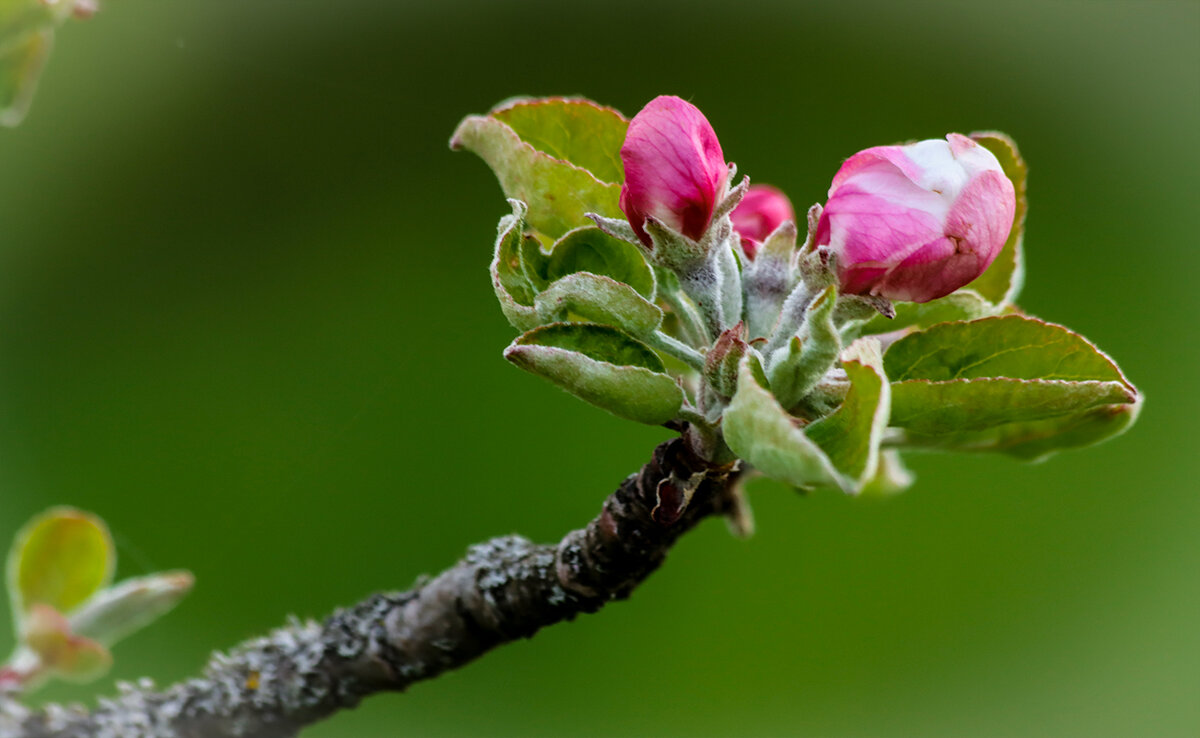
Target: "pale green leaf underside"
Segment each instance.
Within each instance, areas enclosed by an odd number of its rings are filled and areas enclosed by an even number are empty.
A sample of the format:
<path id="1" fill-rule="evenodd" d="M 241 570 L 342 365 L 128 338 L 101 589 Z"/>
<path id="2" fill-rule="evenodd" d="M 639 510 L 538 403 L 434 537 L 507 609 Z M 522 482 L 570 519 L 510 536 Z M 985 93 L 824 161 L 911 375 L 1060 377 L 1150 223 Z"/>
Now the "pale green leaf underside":
<path id="1" fill-rule="evenodd" d="M 963 452 L 999 452 L 1029 461 L 1041 460 L 1059 451 L 1090 446 L 1121 434 L 1131 426 L 1140 412 L 1141 398 L 1133 403 L 1103 405 L 1065 415 L 1037 420 L 1009 423 L 975 431 L 966 430 L 929 435 L 923 435 L 909 431 L 904 434 L 903 445 L 914 448 L 923 448 Z"/>
<path id="2" fill-rule="evenodd" d="M 1020 421 L 1032 421 L 1077 412 L 1101 405 L 1134 402 L 1135 396 L 1124 383 L 1112 381 L 1071 381 L 986 378 L 934 382 L 923 380 L 902 381 L 892 384 L 892 403 L 891 424 L 918 434 L 930 436 L 986 429 L 993 426 Z"/>
<path id="3" fill-rule="evenodd" d="M 606 326 L 578 323 L 556 323 L 526 332 L 505 350 L 505 357 L 519 367 L 548 379 L 577 397 L 621 417 L 657 426 L 674 419 L 682 406 L 684 394 L 677 382 L 666 374 L 661 360 L 652 350 L 619 330 Z"/>
<path id="4" fill-rule="evenodd" d="M 635 336 L 643 336 L 656 331 L 663 319 L 662 310 L 644 298 L 629 285 L 605 276 L 584 272 L 578 272 L 561 277 L 536 297 L 535 303 L 537 315 L 545 323 L 567 320 L 581 320 L 617 327 Z"/>

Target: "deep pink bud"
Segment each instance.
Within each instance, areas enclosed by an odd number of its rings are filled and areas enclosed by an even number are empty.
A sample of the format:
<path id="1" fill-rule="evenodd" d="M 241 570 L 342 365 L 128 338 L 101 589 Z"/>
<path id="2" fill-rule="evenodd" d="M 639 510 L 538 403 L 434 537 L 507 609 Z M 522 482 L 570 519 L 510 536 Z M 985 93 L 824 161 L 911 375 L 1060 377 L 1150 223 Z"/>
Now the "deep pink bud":
<path id="1" fill-rule="evenodd" d="M 645 218 L 652 216 L 671 228 L 697 241 L 709 226 L 714 208 L 727 193 L 728 168 L 714 130 L 700 111 L 688 102 L 673 96 L 659 96 L 646 105 L 630 122 L 621 152 L 625 175 L 619 204 L 640 239 L 648 246 L 653 244 L 644 229 Z"/>
<path id="2" fill-rule="evenodd" d="M 731 214 L 733 228 L 740 235 L 742 248 L 747 257 L 752 260 L 764 240 L 782 223 L 789 220 L 795 222 L 794 210 L 786 195 L 778 189 L 769 185 L 751 185 L 743 199 Z"/>
<path id="3" fill-rule="evenodd" d="M 993 154 L 968 137 L 950 133 L 945 140 L 927 140 L 904 146 L 875 147 L 859 152 L 846 161 L 834 177 L 818 226 L 815 244 L 827 247 L 836 257 L 837 274 L 842 293 L 876 295 L 896 300 L 925 302 L 947 295 L 981 275 L 996 257 L 1010 234 L 1015 210 L 1015 190 Z"/>

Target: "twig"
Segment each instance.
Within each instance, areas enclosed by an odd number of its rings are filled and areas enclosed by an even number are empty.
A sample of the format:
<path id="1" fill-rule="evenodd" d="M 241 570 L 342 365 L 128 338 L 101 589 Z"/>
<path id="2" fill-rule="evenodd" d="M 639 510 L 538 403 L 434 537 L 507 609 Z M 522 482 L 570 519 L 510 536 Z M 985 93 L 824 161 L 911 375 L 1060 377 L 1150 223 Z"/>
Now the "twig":
<path id="1" fill-rule="evenodd" d="M 0 738 L 219 738 L 227 736 L 283 737 L 296 735 L 301 728 L 355 705 L 375 692 L 404 690 L 408 685 L 463 665 L 503 643 L 532 635 L 542 627 L 600 609 L 607 602 L 625 597 L 661 564 L 676 539 L 705 517 L 730 510 L 729 481 L 738 473 L 728 466 L 715 467 L 692 454 L 679 438 L 661 444 L 640 472 L 627 478 L 605 502 L 601 513 L 584 528 L 570 532 L 557 544 L 539 546 L 517 535 L 498 538 L 471 547 L 463 560 L 424 584 L 401 594 L 375 594 L 353 607 L 336 612 L 322 623 L 294 621 L 265 637 L 243 644 L 227 655 L 215 654 L 202 675 L 156 692 L 150 684 L 122 685 L 118 697 L 101 700 L 94 710 L 48 706 L 36 711 L 0 699 Z"/>

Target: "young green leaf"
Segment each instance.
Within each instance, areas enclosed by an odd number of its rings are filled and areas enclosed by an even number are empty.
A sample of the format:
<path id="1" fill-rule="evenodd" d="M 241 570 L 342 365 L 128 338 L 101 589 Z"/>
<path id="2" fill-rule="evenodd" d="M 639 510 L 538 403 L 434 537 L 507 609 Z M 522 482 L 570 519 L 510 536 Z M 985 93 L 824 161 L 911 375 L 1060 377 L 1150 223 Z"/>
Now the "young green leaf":
<path id="1" fill-rule="evenodd" d="M 1012 230 L 1001 251 L 988 269 L 966 287 L 997 305 L 1010 304 L 1016 300 L 1022 286 L 1024 265 L 1022 250 L 1027 203 L 1027 166 L 1022 158 L 1014 141 L 1005 134 L 998 132 L 977 132 L 969 136 L 995 155 L 1004 171 L 1013 184 L 1016 197 L 1016 205 Z"/>
<path id="2" fill-rule="evenodd" d="M 610 160 L 614 154 L 619 159 L 620 141 L 613 150 L 611 142 L 619 136 L 623 141 L 625 121 L 618 115 L 587 101 L 558 99 L 524 100 L 507 106 L 503 105 L 486 115 L 468 117 L 461 122 L 450 142 L 452 149 L 466 149 L 479 155 L 494 171 L 506 196 L 524 201 L 529 205 L 528 222 L 532 227 L 553 239 L 587 222 L 583 214 L 589 212 L 611 217 L 619 217 L 620 170 Z M 588 166 L 596 167 L 600 172 L 589 170 Z"/>
<path id="3" fill-rule="evenodd" d="M 810 303 L 804 313 L 804 321 L 797 335 L 792 337 L 787 344 L 773 353 L 770 358 L 768 372 L 772 392 L 782 406 L 790 408 L 800 401 L 820 380 L 833 365 L 841 349 L 841 341 L 832 319 L 837 300 L 836 288 L 830 285 Z"/>
<path id="4" fill-rule="evenodd" d="M 833 487 L 851 489 L 854 485 L 840 474 L 828 456 L 800 427 L 797 419 L 789 415 L 755 376 L 752 355 L 742 359 L 735 396 L 723 415 L 723 432 L 726 443 L 739 456 L 767 476 L 798 488 Z"/>
<path id="5" fill-rule="evenodd" d="M 534 306 L 537 291 L 527 277 L 523 262 L 523 253 L 525 249 L 524 217 L 528 208 L 522 201 L 510 199 L 509 203 L 513 210 L 511 215 L 504 216 L 499 223 L 493 261 L 489 267 L 494 291 L 503 313 L 510 323 L 519 330 L 528 330 L 540 324 Z"/>
<path id="6" fill-rule="evenodd" d="M 583 323 L 555 323 L 532 330 L 519 337 L 505 351 L 505 358 L 527 371 L 545 377 L 563 389 L 590 403 L 621 417 L 653 425 L 661 424 L 676 418 L 684 399 L 683 390 L 665 371 L 662 361 L 651 349 L 618 329 L 608 326 Z"/>
<path id="7" fill-rule="evenodd" d="M 937 382 L 914 380 L 895 383 L 892 388 L 892 424 L 919 435 L 932 436 L 980 430 L 1007 423 L 1037 420 L 1086 410 L 1100 405 L 1132 403 L 1137 397 L 1123 383 L 1110 381 L 1027 380 L 998 377 L 977 379 L 962 379 Z"/>
<path id="8" fill-rule="evenodd" d="M 8 557 L 7 577 L 15 625 L 19 628 L 23 616 L 33 605 L 44 604 L 61 613 L 69 613 L 111 580 L 115 562 L 115 553 L 111 537 L 104 523 L 98 517 L 70 508 L 63 507 L 52 509 L 34 518 L 18 534 Z"/>
<path id="9" fill-rule="evenodd" d="M 930 435 L 921 435 L 906 430 L 898 443 L 905 446 L 963 452 L 998 452 L 1029 461 L 1040 461 L 1060 451 L 1091 446 L 1122 434 L 1134 423 L 1140 411 L 1141 397 L 1132 403 L 1102 405 L 1070 414 L 1037 420 L 1012 422 L 980 430 L 967 430 Z"/>
<path id="10" fill-rule="evenodd" d="M 885 370 L 894 381 L 891 424 L 906 430 L 906 442 L 919 445 L 974 446 L 997 447 L 1011 443 L 998 441 L 998 434 L 1011 439 L 1017 437 L 989 429 L 1014 423 L 1025 424 L 1063 416 L 1074 416 L 1102 405 L 1124 405 L 1137 401 L 1137 392 L 1112 361 L 1081 336 L 1062 327 L 1018 314 L 964 322 L 940 324 L 897 340 L 885 354 Z M 1012 428 L 1013 433 L 1043 435 L 1058 427 L 1056 422 L 1039 424 L 1036 430 Z"/>
<path id="11" fill-rule="evenodd" d="M 894 449 L 883 449 L 879 456 L 879 462 L 874 476 L 866 481 L 861 490 L 861 496 L 887 496 L 900 493 L 911 487 L 915 480 L 915 476 L 904 464 L 899 452 Z"/>
<path id="12" fill-rule="evenodd" d="M 884 358 L 885 370 L 892 381 L 919 379 L 938 381 L 994 377 L 1079 381 L 1113 381 L 1128 384 L 1114 363 L 1083 337 L 1061 326 L 1020 315 L 1008 315 L 965 322 L 943 323 L 899 339 L 888 350 Z"/>
<path id="13" fill-rule="evenodd" d="M 662 322 L 663 316 L 662 310 L 644 298 L 629 285 L 606 276 L 583 272 L 575 272 L 559 279 L 538 295 L 535 302 L 538 318 L 544 323 L 567 320 L 575 316 L 585 321 L 614 326 L 635 336 L 643 336 L 654 332 Z"/>
<path id="14" fill-rule="evenodd" d="M 98 592 L 81 605 L 69 618 L 70 629 L 75 635 L 93 640 L 104 646 L 110 646 L 132 633 L 148 625 L 174 608 L 191 589 L 194 583 L 194 576 L 188 571 L 171 571 L 126 580 Z"/>
<path id="15" fill-rule="evenodd" d="M 850 387 L 841 406 L 831 414 L 812 423 L 805 429 L 805 433 L 822 448 L 838 470 L 857 487 L 875 475 L 877 466 L 882 435 L 888 424 L 890 405 L 890 389 L 883 371 L 883 364 L 879 342 L 871 337 L 855 342 L 842 353 L 842 365 L 848 376 Z"/>
<path id="16" fill-rule="evenodd" d="M 578 272 L 588 272 L 609 277 L 617 281 L 627 284 L 648 300 L 655 300 L 656 284 L 654 272 L 644 257 L 641 248 L 613 237 L 593 225 L 572 230 L 556 242 L 551 249 L 544 271 L 547 282 L 552 282 L 564 276 Z"/>
<path id="17" fill-rule="evenodd" d="M 580 98 L 525 98 L 509 101 L 492 110 L 491 115 L 505 123 L 524 141 L 537 150 L 585 169 L 602 182 L 623 182 L 624 174 L 620 153 L 629 122 L 617 110 Z"/>

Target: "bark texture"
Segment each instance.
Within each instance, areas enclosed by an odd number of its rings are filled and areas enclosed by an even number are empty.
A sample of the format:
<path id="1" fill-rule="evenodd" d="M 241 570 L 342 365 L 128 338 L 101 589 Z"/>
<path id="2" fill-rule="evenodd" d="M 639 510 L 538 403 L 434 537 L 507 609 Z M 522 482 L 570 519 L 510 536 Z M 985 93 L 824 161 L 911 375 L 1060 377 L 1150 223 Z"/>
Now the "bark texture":
<path id="1" fill-rule="evenodd" d="M 375 595 L 318 623 L 293 621 L 270 634 L 213 657 L 203 675 L 156 692 L 152 684 L 122 685 L 119 696 L 102 700 L 92 711 L 51 706 L 35 711 L 0 697 L 0 738 L 219 738 L 227 736 L 285 737 L 381 691 L 396 691 L 467 663 L 500 644 L 532 635 L 545 626 L 597 610 L 611 600 L 623 598 L 660 565 L 676 539 L 709 514 L 738 513 L 729 481 L 737 474 L 730 466 L 713 466 L 691 452 L 683 438 L 658 445 L 650 461 L 605 500 L 601 513 L 584 528 L 570 532 L 558 544 L 538 545 L 518 536 L 500 537 L 471 547 L 456 565 L 408 592 Z"/>

